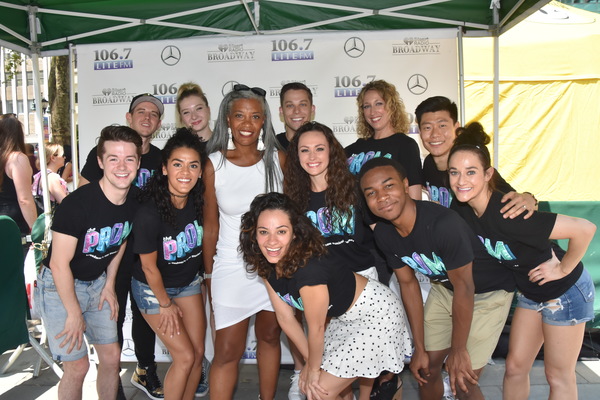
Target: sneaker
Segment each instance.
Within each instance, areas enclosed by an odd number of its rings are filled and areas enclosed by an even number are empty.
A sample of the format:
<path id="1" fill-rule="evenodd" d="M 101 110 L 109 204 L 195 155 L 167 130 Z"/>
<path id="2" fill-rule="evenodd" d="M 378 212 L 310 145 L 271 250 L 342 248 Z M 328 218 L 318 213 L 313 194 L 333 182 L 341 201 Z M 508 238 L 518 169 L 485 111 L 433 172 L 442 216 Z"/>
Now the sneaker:
<path id="1" fill-rule="evenodd" d="M 299 374 L 293 373 L 290 379 L 291 381 L 290 388 L 288 392 L 288 399 L 291 400 L 304 400 L 306 399 L 306 395 L 300 391 L 299 384 Z"/>
<path id="2" fill-rule="evenodd" d="M 210 367 L 210 362 L 205 358 L 203 358 L 202 365 L 202 371 L 200 381 L 197 388 L 195 393 L 195 397 L 198 398 L 203 397 L 207 395 L 209 391 L 209 375 L 208 375 Z"/>
<path id="3" fill-rule="evenodd" d="M 394 400 L 402 398 L 402 387 L 403 383 L 399 375 L 396 374 L 395 373 L 391 379 L 382 383 L 377 379 L 373 387 L 372 391 L 370 395 L 370 400 Z"/>
<path id="4" fill-rule="evenodd" d="M 149 398 L 156 400 L 164 399 L 164 393 L 161 382 L 156 373 L 156 364 L 153 365 L 146 367 L 141 367 L 137 365 L 131 379 L 132 385 L 145 392 Z"/>
<path id="5" fill-rule="evenodd" d="M 444 370 L 442 370 L 442 376 L 443 380 L 444 390 L 443 400 L 456 400 L 452 392 L 448 373 Z"/>

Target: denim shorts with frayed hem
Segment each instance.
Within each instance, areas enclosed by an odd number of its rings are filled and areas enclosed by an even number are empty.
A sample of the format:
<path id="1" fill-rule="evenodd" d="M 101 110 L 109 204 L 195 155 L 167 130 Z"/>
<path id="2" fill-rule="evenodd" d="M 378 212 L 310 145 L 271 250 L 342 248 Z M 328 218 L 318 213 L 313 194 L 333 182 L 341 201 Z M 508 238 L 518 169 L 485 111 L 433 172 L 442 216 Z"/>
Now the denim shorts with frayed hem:
<path id="1" fill-rule="evenodd" d="M 69 343 L 62 347 L 59 346 L 64 340 L 64 336 L 58 339 L 54 338 L 63 331 L 67 317 L 67 312 L 56 288 L 51 269 L 43 266 L 37 277 L 37 286 L 35 290 L 35 298 L 47 333 L 49 345 L 54 359 L 58 361 L 75 361 L 87 356 L 87 348 L 84 343 L 80 348 L 74 347 L 68 354 Z M 100 297 L 106 283 L 106 272 L 99 277 L 91 281 L 82 281 L 74 278 L 75 293 L 81 309 L 85 324 L 85 335 L 89 344 L 109 344 L 118 342 L 116 320 L 111 320 L 111 310 L 106 300 L 99 311 Z"/>
<path id="2" fill-rule="evenodd" d="M 134 300 L 138 306 L 139 310 L 144 314 L 160 314 L 160 309 L 159 302 L 148 284 L 142 282 L 132 277 L 132 288 L 131 292 Z M 169 298 L 173 299 L 201 294 L 201 279 L 197 273 L 193 280 L 187 286 L 172 288 L 165 288 L 166 291 Z"/>

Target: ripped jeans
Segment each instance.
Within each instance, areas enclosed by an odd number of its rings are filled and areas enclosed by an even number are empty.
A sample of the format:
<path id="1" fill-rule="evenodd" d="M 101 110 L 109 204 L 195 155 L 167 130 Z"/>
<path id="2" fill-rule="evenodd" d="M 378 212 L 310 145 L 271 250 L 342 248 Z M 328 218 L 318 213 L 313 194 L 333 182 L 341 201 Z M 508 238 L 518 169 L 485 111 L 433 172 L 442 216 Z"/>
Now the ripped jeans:
<path id="1" fill-rule="evenodd" d="M 138 306 L 139 310 L 144 314 L 160 314 L 160 309 L 159 302 L 152 291 L 149 285 L 134 278 L 132 278 L 132 288 L 131 293 Z M 201 279 L 197 273 L 193 280 L 187 286 L 171 288 L 165 288 L 169 298 L 174 299 L 201 294 Z"/>
<path id="2" fill-rule="evenodd" d="M 543 302 L 535 302 L 527 298 L 520 292 L 517 293 L 517 306 L 525 309 L 529 309 L 541 312 L 543 323 L 560 326 L 571 326 L 592 320 L 594 317 L 594 311 L 593 309 L 595 290 L 594 284 L 588 271 L 584 269 L 578 281 L 562 295 L 560 297 Z"/>

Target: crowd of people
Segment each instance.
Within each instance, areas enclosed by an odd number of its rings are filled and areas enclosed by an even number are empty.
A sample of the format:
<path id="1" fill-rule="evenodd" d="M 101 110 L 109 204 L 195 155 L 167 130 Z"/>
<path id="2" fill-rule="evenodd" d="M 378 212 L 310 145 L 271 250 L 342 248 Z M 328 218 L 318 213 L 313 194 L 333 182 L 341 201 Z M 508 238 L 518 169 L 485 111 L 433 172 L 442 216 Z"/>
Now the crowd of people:
<path id="1" fill-rule="evenodd" d="M 584 219 L 537 211 L 538 201 L 532 193 L 517 193 L 491 165 L 487 135 L 477 121 L 461 128 L 456 104 L 442 95 L 426 99 L 415 110 L 421 141 L 429 154 L 421 165 L 418 143 L 408 135 L 408 114 L 395 86 L 378 79 L 365 85 L 357 98 L 357 141 L 344 149 L 328 126 L 314 121 L 316 110 L 310 88 L 296 81 L 281 88 L 279 113 L 286 131 L 276 135 L 264 89 L 238 84 L 222 98 L 213 128 L 208 98 L 195 82 L 180 86 L 175 107 L 180 127 L 160 150 L 151 143 L 166 110 L 159 99 L 147 93 L 133 97 L 125 117 L 127 124 L 105 126 L 81 171 L 80 186 L 70 194 L 59 170 L 65 166 L 65 149 L 55 142 L 46 144 L 48 187 L 52 209 L 52 242 L 38 274 L 35 296 L 54 358 L 63 363 L 64 373 L 57 390 L 61 399 L 81 398 L 83 381 L 89 366 L 84 336 L 98 354 L 98 397 L 124 399 L 119 370 L 127 298 L 131 298 L 132 332 L 137 364 L 130 382 L 153 399 L 190 399 L 210 394 L 213 399 L 234 399 L 239 362 L 244 353 L 251 317 L 255 317 L 260 400 L 275 399 L 281 355 L 280 336 L 286 334 L 295 366 L 288 395 L 289 400 L 353 399 L 352 382 L 358 381 L 358 400 L 402 399 L 402 381 L 398 376 L 406 363 L 418 383 L 421 400 L 444 398 L 443 368 L 449 373 L 449 388 L 456 399 L 484 399 L 477 382 L 498 341 L 516 294 L 504 383 L 504 399 L 526 399 L 529 394 L 529 369 L 543 344 L 551 399 L 577 399 L 575 365 L 587 321 L 593 319 L 594 284 L 581 263 L 596 227 Z M 0 214 L 12 216 L 22 233 L 24 253 L 30 247 L 26 239 L 37 216 L 41 172 L 33 175 L 20 122 L 10 114 L 0 118 Z M 154 352 L 156 337 L 166 346 L 173 360 L 162 382 L 158 375 Z M 215 348 L 211 365 L 204 355 L 207 336 Z M 399 282 L 400 297 L 389 288 L 392 276 Z M 566 252 L 551 241 L 555 239 L 568 239 Z M 426 277 L 432 286 L 425 297 L 420 283 Z"/>

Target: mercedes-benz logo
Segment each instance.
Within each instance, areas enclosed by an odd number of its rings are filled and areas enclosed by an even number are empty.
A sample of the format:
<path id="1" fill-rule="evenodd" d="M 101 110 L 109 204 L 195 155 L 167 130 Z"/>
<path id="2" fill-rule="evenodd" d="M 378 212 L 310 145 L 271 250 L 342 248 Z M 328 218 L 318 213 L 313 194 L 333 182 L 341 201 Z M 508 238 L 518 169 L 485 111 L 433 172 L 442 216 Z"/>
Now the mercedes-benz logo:
<path id="1" fill-rule="evenodd" d="M 162 50 L 161 57 L 162 61 L 167 65 L 172 66 L 176 65 L 180 60 L 181 58 L 181 52 L 178 47 L 172 45 L 168 45 Z"/>
<path id="2" fill-rule="evenodd" d="M 365 49 L 365 44 L 361 38 L 357 37 L 351 37 L 345 42 L 344 46 L 344 50 L 347 55 L 352 58 L 358 58 L 364 53 Z"/>
<path id="3" fill-rule="evenodd" d="M 224 96 L 228 93 L 232 91 L 234 86 L 240 82 L 235 81 L 231 80 L 233 81 L 228 81 L 223 85 L 222 90 L 222 95 Z"/>
<path id="4" fill-rule="evenodd" d="M 414 74 L 409 78 L 407 83 L 407 87 L 410 92 L 415 95 L 420 95 L 424 93 L 428 88 L 428 82 L 425 76 L 418 74 Z"/>
<path id="5" fill-rule="evenodd" d="M 134 348 L 134 344 L 132 340 L 130 339 L 124 339 L 122 349 L 122 353 L 126 356 L 133 356 L 135 353 Z"/>

